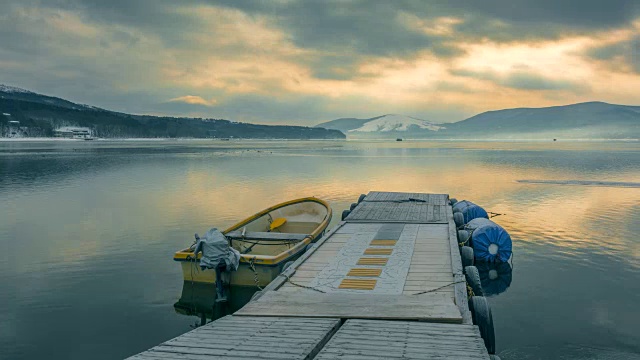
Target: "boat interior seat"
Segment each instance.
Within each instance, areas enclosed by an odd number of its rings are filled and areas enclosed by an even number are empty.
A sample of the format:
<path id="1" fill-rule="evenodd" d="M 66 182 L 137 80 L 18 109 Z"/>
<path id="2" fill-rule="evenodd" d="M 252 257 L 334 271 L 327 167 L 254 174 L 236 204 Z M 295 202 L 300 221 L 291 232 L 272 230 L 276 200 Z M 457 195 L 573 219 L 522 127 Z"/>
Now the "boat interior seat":
<path id="1" fill-rule="evenodd" d="M 245 232 L 243 237 L 242 230 L 237 230 L 226 233 L 226 237 L 232 240 L 254 240 L 277 241 L 287 240 L 290 241 L 301 241 L 310 236 L 309 234 L 295 233 L 268 232 L 253 232 L 249 231 Z"/>
<path id="2" fill-rule="evenodd" d="M 286 223 L 277 229 L 271 230 L 275 232 L 290 233 L 295 233 L 302 234 L 300 233 L 308 234 L 312 233 L 317 229 L 320 224 L 317 222 L 307 222 L 293 221 L 288 219 Z"/>

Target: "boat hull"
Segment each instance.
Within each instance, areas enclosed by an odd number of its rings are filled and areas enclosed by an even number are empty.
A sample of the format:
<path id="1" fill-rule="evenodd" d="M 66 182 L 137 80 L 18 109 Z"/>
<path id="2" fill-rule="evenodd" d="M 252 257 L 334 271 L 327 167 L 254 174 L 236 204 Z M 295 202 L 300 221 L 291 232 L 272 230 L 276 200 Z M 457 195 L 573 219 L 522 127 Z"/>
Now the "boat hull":
<path id="1" fill-rule="evenodd" d="M 255 274 L 248 263 L 240 263 L 238 269 L 230 274 L 230 278 L 226 282 L 233 286 L 256 286 L 256 278 L 259 286 L 263 287 L 267 285 L 281 273 L 283 267 L 285 262 L 274 265 L 266 265 L 254 264 Z M 197 262 L 186 262 L 181 262 L 183 276 L 185 281 L 191 281 L 199 283 L 209 283 L 214 284 L 216 281 L 216 275 L 214 270 L 210 269 L 203 270 L 199 267 Z M 297 254 L 286 262 L 298 259 L 297 258 L 302 254 Z"/>

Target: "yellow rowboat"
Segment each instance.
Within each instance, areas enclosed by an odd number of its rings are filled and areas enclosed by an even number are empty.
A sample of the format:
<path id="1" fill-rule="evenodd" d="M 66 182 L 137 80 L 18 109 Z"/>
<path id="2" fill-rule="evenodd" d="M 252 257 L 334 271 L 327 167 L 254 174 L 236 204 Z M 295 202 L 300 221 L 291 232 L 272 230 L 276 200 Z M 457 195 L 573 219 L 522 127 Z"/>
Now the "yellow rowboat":
<path id="1" fill-rule="evenodd" d="M 305 251 L 307 246 L 321 237 L 331 220 L 332 212 L 328 203 L 316 198 L 310 197 L 288 201 L 266 209 L 230 227 L 222 232 L 228 239 L 229 245 L 240 252 L 240 263 L 237 270 L 230 273 L 230 279 L 223 278 L 224 282 L 236 286 L 265 286 L 280 274 L 286 264 L 297 259 Z M 216 272 L 212 269 L 201 270 L 199 263 L 202 253 L 198 254 L 197 259 L 193 256 L 194 252 L 194 246 L 176 252 L 173 259 L 181 263 L 184 280 L 205 283 L 216 283 Z"/>

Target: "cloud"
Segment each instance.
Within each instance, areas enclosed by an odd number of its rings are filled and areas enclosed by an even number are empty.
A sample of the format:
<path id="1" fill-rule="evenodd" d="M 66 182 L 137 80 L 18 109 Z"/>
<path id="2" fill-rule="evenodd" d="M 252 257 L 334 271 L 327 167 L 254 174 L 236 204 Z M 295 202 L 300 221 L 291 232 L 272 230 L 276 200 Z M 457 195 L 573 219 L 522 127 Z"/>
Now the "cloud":
<path id="1" fill-rule="evenodd" d="M 588 56 L 609 66 L 614 66 L 620 69 L 625 69 L 640 74 L 640 30 L 638 35 L 622 41 L 597 47 L 590 48 L 586 53 Z"/>
<path id="2" fill-rule="evenodd" d="M 189 104 L 200 105 L 209 106 L 213 106 L 217 104 L 217 101 L 214 99 L 206 100 L 203 98 L 199 96 L 189 95 L 185 95 L 187 96 L 182 96 L 178 97 L 168 100 L 170 102 L 181 102 Z"/>
<path id="3" fill-rule="evenodd" d="M 499 1 L 454 0 L 445 2 L 399 1 L 228 1 L 113 0 L 109 2 L 82 0 L 28 0 L 0 4 L 0 81 L 76 101 L 125 112 L 199 116 L 269 123 L 313 124 L 336 117 L 370 117 L 386 113 L 401 113 L 440 122 L 453 121 L 482 111 L 508 107 L 553 105 L 592 100 L 638 104 L 640 83 L 638 52 L 640 33 L 640 10 L 638 1 L 613 0 L 605 4 L 594 0 L 576 1 L 527 0 Z"/>
<path id="4" fill-rule="evenodd" d="M 468 11 L 474 11 L 489 17 L 497 19 L 508 23 L 519 24 L 523 26 L 537 25 L 538 29 L 550 24 L 561 25 L 566 28 L 600 30 L 626 25 L 635 19 L 640 11 L 640 6 L 636 0 L 613 0 L 605 2 L 597 0 L 570 0 L 566 1 L 546 0 L 489 0 L 480 2 L 472 0 L 451 1 L 452 6 L 461 5 Z"/>
<path id="5" fill-rule="evenodd" d="M 397 15 L 397 21 L 404 25 L 409 29 L 429 35 L 440 36 L 450 36 L 454 35 L 454 27 L 459 24 L 463 23 L 464 19 L 453 17 L 440 17 L 432 19 L 424 19 L 419 17 L 414 14 L 403 11 L 399 11 Z"/>
<path id="6" fill-rule="evenodd" d="M 487 39 L 497 41 L 516 41 L 524 39 L 558 39 L 564 34 L 582 34 L 627 26 L 640 15 L 640 3 L 634 0 L 614 0 L 607 2 L 596 0 L 569 0 L 565 1 L 547 0 L 456 0 L 437 2 L 429 2 L 409 0 L 388 1 L 380 0 L 328 1 L 309 2 L 305 1 L 267 2 L 257 0 L 241 1 L 225 0 L 214 3 L 238 9 L 249 14 L 273 15 L 278 17 L 278 23 L 284 31 L 293 35 L 293 40 L 297 45 L 322 49 L 356 49 L 361 53 L 380 55 L 410 53 L 417 49 L 425 49 L 453 34 L 474 40 Z"/>
<path id="7" fill-rule="evenodd" d="M 583 92 L 584 90 L 584 86 L 576 82 L 564 80 L 557 80 L 548 78 L 534 74 L 523 72 L 517 72 L 506 77 L 501 83 L 502 85 L 517 89 L 532 90 L 567 90 Z"/>
<path id="8" fill-rule="evenodd" d="M 496 72 L 488 71 L 472 71 L 460 69 L 454 69 L 451 73 L 456 76 L 469 77 L 481 80 L 489 81 L 499 85 L 515 89 L 530 90 L 564 90 L 582 93 L 587 89 L 586 85 L 580 83 L 576 81 L 549 78 L 535 73 L 516 70 L 505 75 L 501 75 Z"/>

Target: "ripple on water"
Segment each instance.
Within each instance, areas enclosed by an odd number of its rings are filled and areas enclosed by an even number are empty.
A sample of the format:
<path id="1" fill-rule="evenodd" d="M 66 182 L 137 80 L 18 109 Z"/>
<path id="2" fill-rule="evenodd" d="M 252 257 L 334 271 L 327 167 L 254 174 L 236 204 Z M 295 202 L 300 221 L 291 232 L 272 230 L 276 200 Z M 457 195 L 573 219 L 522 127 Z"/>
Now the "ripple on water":
<path id="1" fill-rule="evenodd" d="M 535 184 L 544 184 L 567 185 L 597 186 L 612 187 L 639 188 L 640 188 L 640 183 L 636 182 L 620 182 L 608 181 L 586 180 L 516 180 L 520 183 Z"/>

